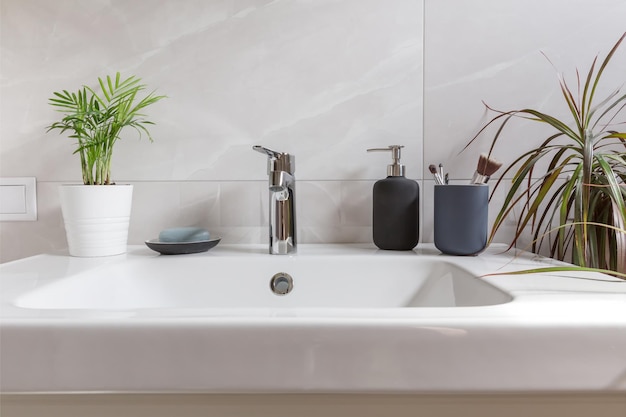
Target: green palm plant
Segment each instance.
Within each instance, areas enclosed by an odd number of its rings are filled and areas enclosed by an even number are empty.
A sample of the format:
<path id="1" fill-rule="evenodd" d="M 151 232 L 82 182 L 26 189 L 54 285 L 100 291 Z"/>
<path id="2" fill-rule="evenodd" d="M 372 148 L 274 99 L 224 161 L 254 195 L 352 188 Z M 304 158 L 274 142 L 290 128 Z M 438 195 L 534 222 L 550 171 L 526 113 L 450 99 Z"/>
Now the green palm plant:
<path id="1" fill-rule="evenodd" d="M 143 109 L 165 97 L 151 93 L 139 100 L 138 95 L 145 87 L 139 78 L 133 76 L 122 80 L 119 71 L 114 79 L 107 75 L 106 79 L 98 78 L 100 93 L 85 85 L 75 93 L 65 90 L 53 93 L 53 97 L 49 99 L 49 104 L 65 115 L 63 118 L 47 127 L 47 132 L 57 129 L 62 133 L 68 131 L 73 132 L 69 137 L 75 139 L 77 146 L 74 154 L 79 153 L 84 185 L 102 185 L 111 184 L 111 160 L 115 143 L 120 139 L 120 134 L 125 127 L 132 127 L 138 132 L 140 137 L 145 133 L 151 141 L 153 140 L 146 126 L 155 124 L 144 118 Z"/>
<path id="2" fill-rule="evenodd" d="M 626 36 L 625 32 L 598 66 L 597 55 L 582 81 L 577 70 L 577 97 L 563 77 L 559 76 L 560 90 L 573 120 L 569 123 L 534 109 L 499 111 L 487 106 L 488 110 L 497 113 L 470 142 L 470 144 L 492 124 L 496 127 L 489 154 L 499 140 L 504 140 L 506 127 L 512 120 L 521 119 L 548 125 L 552 131 L 537 147 L 526 151 L 509 165 L 495 185 L 492 194 L 505 183 L 504 178 L 512 175 L 509 190 L 493 224 L 489 240 L 492 241 L 496 233 L 516 206 L 520 211 L 516 219 L 516 230 L 509 248 L 514 247 L 528 226 L 532 234 L 531 250 L 536 253 L 546 247 L 551 257 L 567 261 L 589 270 L 599 270 L 626 278 L 626 138 L 624 112 L 626 97 L 620 87 L 599 102 L 596 98 L 597 89 L 606 68 Z"/>

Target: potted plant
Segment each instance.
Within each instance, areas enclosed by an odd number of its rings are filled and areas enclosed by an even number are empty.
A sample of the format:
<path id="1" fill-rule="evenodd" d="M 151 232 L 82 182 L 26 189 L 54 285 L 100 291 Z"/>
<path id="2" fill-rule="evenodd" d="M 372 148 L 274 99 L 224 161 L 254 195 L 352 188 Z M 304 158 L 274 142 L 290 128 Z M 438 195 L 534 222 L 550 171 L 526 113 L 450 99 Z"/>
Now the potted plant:
<path id="1" fill-rule="evenodd" d="M 83 185 L 65 185 L 60 188 L 61 204 L 70 252 L 74 256 L 105 256 L 125 253 L 132 198 L 132 185 L 115 185 L 111 175 L 111 163 L 114 146 L 125 127 L 131 127 L 141 136 L 145 135 L 152 141 L 148 128 L 153 123 L 146 119 L 143 110 L 165 97 L 152 92 L 139 99 L 139 95 L 146 87 L 139 78 L 132 76 L 123 80 L 119 72 L 114 77 L 98 78 L 100 92 L 85 85 L 75 92 L 62 91 L 53 93 L 48 103 L 63 114 L 63 118 L 47 127 L 47 131 L 58 130 L 62 133 L 70 132 L 69 137 L 76 140 L 75 154 L 79 154 L 82 173 Z"/>
<path id="2" fill-rule="evenodd" d="M 565 121 L 534 109 L 499 111 L 487 106 L 488 110 L 497 113 L 470 142 L 471 143 L 491 125 L 496 127 L 489 154 L 497 143 L 506 139 L 506 127 L 515 120 L 548 125 L 551 131 L 538 146 L 527 150 L 506 167 L 491 194 L 505 184 L 504 178 L 512 175 L 508 192 L 494 222 L 489 240 L 493 239 L 495 234 L 516 206 L 520 211 L 516 220 L 516 230 L 510 247 L 514 246 L 528 227 L 532 235 L 531 251 L 537 253 L 544 247 L 551 257 L 573 263 L 580 269 L 597 270 L 626 278 L 626 139 L 624 111 L 626 104 L 626 95 L 618 88 L 601 100 L 595 97 L 604 72 L 625 37 L 625 32 L 599 65 L 597 55 L 582 80 L 578 73 L 576 89 L 572 90 L 563 77 L 559 77 L 560 89 L 572 119 Z M 569 268 L 550 268 L 559 271 Z"/>

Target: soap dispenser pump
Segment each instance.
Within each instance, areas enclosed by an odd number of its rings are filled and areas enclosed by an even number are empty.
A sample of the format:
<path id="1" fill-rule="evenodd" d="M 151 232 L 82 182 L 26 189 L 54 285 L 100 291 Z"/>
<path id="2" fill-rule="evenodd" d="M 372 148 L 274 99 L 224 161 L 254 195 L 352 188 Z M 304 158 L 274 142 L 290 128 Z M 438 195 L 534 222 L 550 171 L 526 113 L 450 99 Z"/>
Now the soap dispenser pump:
<path id="1" fill-rule="evenodd" d="M 402 145 L 392 145 L 385 148 L 375 148 L 367 149 L 368 152 L 379 151 L 391 152 L 393 161 L 387 168 L 387 177 L 376 182 L 373 188 L 373 241 L 378 248 L 386 250 L 411 250 L 417 245 L 419 236 L 419 186 L 417 182 L 406 178 L 404 165 L 400 164 Z"/>

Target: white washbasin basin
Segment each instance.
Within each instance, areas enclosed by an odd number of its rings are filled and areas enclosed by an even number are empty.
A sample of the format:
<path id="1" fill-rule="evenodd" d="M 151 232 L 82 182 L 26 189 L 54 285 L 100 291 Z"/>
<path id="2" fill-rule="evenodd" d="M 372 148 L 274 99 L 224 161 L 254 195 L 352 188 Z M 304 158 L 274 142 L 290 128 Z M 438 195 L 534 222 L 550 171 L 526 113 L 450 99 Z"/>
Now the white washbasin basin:
<path id="1" fill-rule="evenodd" d="M 76 309 L 109 310 L 166 309 L 335 308 L 382 308 L 474 306 L 500 304 L 512 300 L 511 296 L 456 265 L 442 260 L 417 256 L 411 251 L 412 256 L 394 257 L 391 261 L 385 256 L 366 257 L 355 255 L 268 256 L 228 257 L 209 256 L 180 258 L 175 256 L 141 257 L 122 263 L 114 263 L 63 278 L 25 293 L 14 302 L 17 307 L 36 309 Z M 275 274 L 288 274 L 292 280 L 292 290 L 285 295 L 278 295 L 272 291 L 270 283 Z"/>
<path id="2" fill-rule="evenodd" d="M 432 245 L 422 244 L 413 252 L 383 252 L 367 245 L 301 245 L 296 256 L 270 256 L 263 245 L 220 245 L 206 253 L 163 257 L 145 247 L 131 247 L 128 254 L 106 258 L 72 258 L 64 254 L 42 255 L 0 265 L 0 391 L 6 393 L 77 392 L 192 393 L 435 393 L 561 391 L 626 391 L 626 282 L 602 275 L 524 275 L 482 276 L 489 273 L 550 265 L 551 261 L 523 252 L 502 254 L 503 246 L 493 246 L 478 257 L 442 256 Z M 290 274 L 294 287 L 287 295 L 277 295 L 270 290 L 270 280 L 277 272 Z"/>

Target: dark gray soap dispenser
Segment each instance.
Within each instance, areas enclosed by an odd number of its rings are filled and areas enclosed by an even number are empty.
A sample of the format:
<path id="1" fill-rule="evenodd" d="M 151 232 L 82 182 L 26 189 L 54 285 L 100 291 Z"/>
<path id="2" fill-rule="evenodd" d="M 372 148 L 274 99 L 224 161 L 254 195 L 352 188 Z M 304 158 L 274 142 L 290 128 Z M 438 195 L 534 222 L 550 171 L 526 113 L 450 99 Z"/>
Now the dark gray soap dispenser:
<path id="1" fill-rule="evenodd" d="M 373 188 L 373 241 L 378 248 L 386 250 L 411 250 L 417 245 L 419 236 L 419 186 L 417 182 L 406 178 L 404 165 L 400 164 L 401 150 L 404 146 L 392 145 L 385 148 L 377 148 L 367 149 L 368 152 L 377 151 L 386 151 L 392 153 L 393 164 L 387 166 L 387 177 L 376 182 Z"/>

